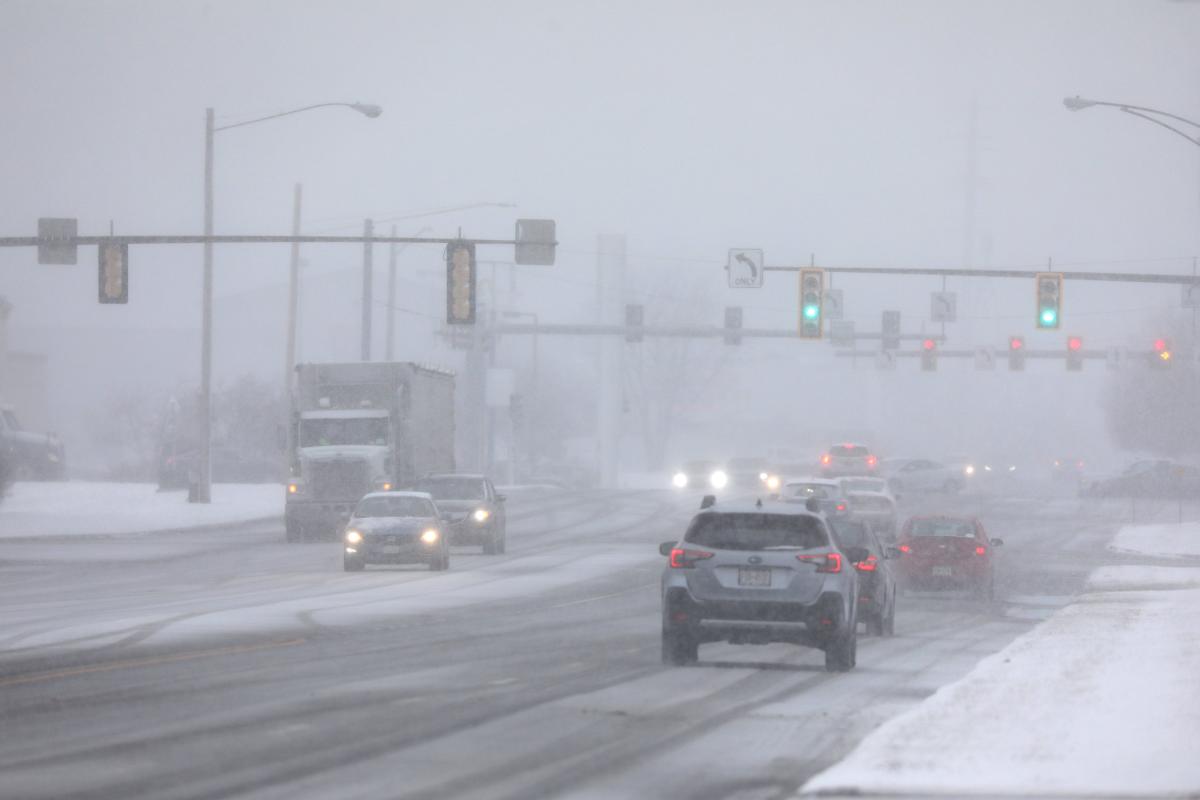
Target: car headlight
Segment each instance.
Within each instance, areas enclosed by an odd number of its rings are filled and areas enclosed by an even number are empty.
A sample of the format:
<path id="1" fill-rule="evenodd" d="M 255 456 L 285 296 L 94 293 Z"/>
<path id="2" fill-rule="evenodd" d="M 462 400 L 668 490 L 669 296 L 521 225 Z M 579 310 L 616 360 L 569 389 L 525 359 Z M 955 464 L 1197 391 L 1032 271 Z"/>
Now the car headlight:
<path id="1" fill-rule="evenodd" d="M 674 475 L 672 479 L 672 484 L 677 488 L 685 488 L 688 484 L 688 477 L 685 473 L 679 472 Z"/>
<path id="2" fill-rule="evenodd" d="M 484 508 L 479 508 L 473 512 L 472 516 L 475 521 L 479 523 L 485 522 L 490 516 L 490 511 Z"/>
<path id="3" fill-rule="evenodd" d="M 761 472 L 760 471 L 759 476 L 760 481 L 766 482 L 770 476 L 765 472 Z"/>
<path id="4" fill-rule="evenodd" d="M 775 491 L 779 489 L 781 484 L 781 480 L 779 476 L 775 475 L 769 475 L 765 480 L 768 489 Z"/>
<path id="5" fill-rule="evenodd" d="M 421 541 L 427 544 L 435 544 L 440 538 L 440 533 L 434 529 L 426 529 L 421 535 Z"/>
<path id="6" fill-rule="evenodd" d="M 290 482 L 288 485 L 287 490 L 289 494 L 294 494 L 298 493 L 299 489 L 299 484 L 295 482 Z"/>
<path id="7" fill-rule="evenodd" d="M 359 531 L 351 529 L 346 532 L 345 537 L 346 542 L 353 544 L 357 544 L 363 542 L 363 536 Z"/>
<path id="8" fill-rule="evenodd" d="M 964 469 L 965 474 L 969 476 L 975 474 L 975 469 L 974 465 L 967 465 Z"/>
<path id="9" fill-rule="evenodd" d="M 712 473 L 710 477 L 710 482 L 713 488 L 720 489 L 724 488 L 728 482 L 728 476 L 723 470 L 717 470 Z"/>

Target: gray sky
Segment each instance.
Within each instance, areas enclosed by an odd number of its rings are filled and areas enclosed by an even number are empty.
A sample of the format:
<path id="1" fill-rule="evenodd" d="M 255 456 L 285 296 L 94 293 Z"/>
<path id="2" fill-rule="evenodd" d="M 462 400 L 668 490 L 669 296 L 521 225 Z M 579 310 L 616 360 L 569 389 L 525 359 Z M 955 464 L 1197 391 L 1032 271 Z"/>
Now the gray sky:
<path id="1" fill-rule="evenodd" d="M 794 287 L 782 278 L 760 293 L 725 290 L 720 265 L 729 246 L 762 246 L 771 262 L 903 264 L 1086 265 L 1113 269 L 1183 271 L 1200 250 L 1200 151 L 1166 132 L 1112 110 L 1066 111 L 1065 94 L 1127 101 L 1200 117 L 1200 5 L 1164 1 L 992 2 L 23 2 L 0 0 L 1 228 L 8 235 L 30 235 L 39 216 L 76 216 L 83 232 L 190 233 L 201 229 L 203 113 L 211 104 L 224 124 L 315 102 L 361 100 L 385 107 L 377 121 L 332 108 L 217 135 L 217 232 L 286 232 L 294 182 L 306 186 L 305 229 L 316 232 L 355 232 L 366 215 L 381 218 L 476 202 L 516 201 L 518 209 L 483 209 L 399 223 L 409 233 L 427 223 L 440 233 L 506 237 L 516 216 L 557 218 L 562 246 L 557 267 L 529 269 L 514 299 L 550 319 L 575 317 L 591 298 L 597 232 L 629 236 L 629 299 L 643 299 L 664 269 L 682 286 L 707 285 L 714 305 L 745 304 L 748 325 L 791 325 Z M 173 375 L 193 374 L 190 338 L 199 327 L 199 248 L 135 248 L 129 307 L 96 305 L 93 249 L 75 267 L 38 267 L 31 249 L 0 252 L 4 294 L 12 298 L 22 347 L 56 352 L 54 329 L 177 328 L 182 343 Z M 281 370 L 284 248 L 226 247 L 217 249 L 217 294 L 277 298 L 263 330 L 218 331 L 217 375 L 237 369 Z M 1100 345 L 1140 335 L 1147 317 L 1178 307 L 1178 290 L 1083 290 L 1068 294 L 1070 328 Z M 963 343 L 995 343 L 1030 315 L 1029 287 L 1010 284 L 959 285 Z M 848 305 L 865 329 L 876 327 L 881 308 L 898 307 L 914 325 L 927 312 L 929 284 L 846 283 Z M 973 103 L 978 121 L 975 238 L 964 237 L 968 128 Z M 360 259 L 356 248 L 308 248 L 304 254 L 313 274 L 352 268 Z M 438 268 L 440 250 L 413 248 L 403 255 L 407 273 Z M 409 319 L 427 330 L 440 312 L 435 291 L 408 298 L 430 316 Z M 357 279 L 347 272 L 344 296 L 324 298 L 339 314 L 352 315 Z M 353 324 L 343 338 L 321 357 L 355 357 Z M 253 338 L 255 356 L 239 360 L 240 338 Z M 501 249 L 480 256 L 508 261 L 512 253 Z M 305 327 L 305 341 L 320 341 L 323 331 Z M 754 358 L 787 357 L 767 347 Z"/>

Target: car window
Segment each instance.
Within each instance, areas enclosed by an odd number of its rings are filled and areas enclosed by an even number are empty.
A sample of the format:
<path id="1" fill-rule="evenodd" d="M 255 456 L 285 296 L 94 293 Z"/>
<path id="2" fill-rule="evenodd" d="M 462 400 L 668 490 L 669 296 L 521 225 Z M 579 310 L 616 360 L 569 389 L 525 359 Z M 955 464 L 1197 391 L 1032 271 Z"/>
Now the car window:
<path id="1" fill-rule="evenodd" d="M 788 548 L 807 549 L 828 546 L 829 540 L 824 526 L 818 518 L 809 516 L 762 513 L 710 513 L 696 515 L 685 534 L 684 541 L 697 546 L 728 550 L 763 550 L 773 548 Z"/>
<path id="2" fill-rule="evenodd" d="M 433 503 L 423 498 L 415 497 L 368 497 L 361 501 L 355 511 L 355 516 L 359 518 L 398 517 L 436 517 L 437 513 Z"/>
<path id="3" fill-rule="evenodd" d="M 822 484 L 800 483 L 788 484 L 785 488 L 785 496 L 790 498 L 806 500 L 810 498 L 823 499 L 830 499 L 836 496 L 833 487 Z"/>
<path id="4" fill-rule="evenodd" d="M 967 537 L 974 538 L 976 534 L 975 527 L 972 521 L 968 520 L 946 519 L 916 519 L 911 522 L 910 532 L 911 536 L 934 537 Z"/>
<path id="5" fill-rule="evenodd" d="M 486 498 L 486 489 L 484 480 L 476 478 L 450 477 L 425 478 L 416 482 L 413 488 L 417 491 L 426 492 L 432 495 L 435 500 L 481 500 Z"/>

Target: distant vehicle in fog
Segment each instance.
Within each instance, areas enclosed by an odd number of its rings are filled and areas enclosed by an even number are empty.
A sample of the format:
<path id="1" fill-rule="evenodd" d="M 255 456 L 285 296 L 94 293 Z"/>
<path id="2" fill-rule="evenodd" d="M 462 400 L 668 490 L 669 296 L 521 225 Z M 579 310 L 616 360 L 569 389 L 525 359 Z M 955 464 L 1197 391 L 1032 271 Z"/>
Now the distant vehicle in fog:
<path id="1" fill-rule="evenodd" d="M 747 489 L 758 489 L 764 487 L 773 473 L 766 458 L 758 457 L 740 457 L 728 459 L 725 469 L 731 487 Z"/>
<path id="2" fill-rule="evenodd" d="M 696 489 L 724 489 L 728 485 L 729 477 L 722 465 L 712 460 L 693 460 L 686 463 L 672 475 L 672 485 L 679 489 L 689 488 Z"/>
<path id="3" fill-rule="evenodd" d="M 988 601 L 994 598 L 995 571 L 992 555 L 993 548 L 1003 545 L 1002 539 L 989 539 L 982 524 L 974 517 L 946 516 L 921 516 L 909 519 L 898 537 L 897 546 L 901 554 L 899 562 L 900 572 L 906 585 L 918 589 L 943 588 L 966 588 Z"/>
<path id="4" fill-rule="evenodd" d="M 849 475 L 874 475 L 879 462 L 877 458 L 866 445 L 851 443 L 832 445 L 819 459 L 820 473 L 826 477 L 835 477 Z"/>
<path id="5" fill-rule="evenodd" d="M 431 494 L 446 523 L 448 537 L 452 545 L 480 545 L 485 554 L 504 553 L 506 548 L 506 531 L 505 496 L 496 492 L 491 480 L 483 475 L 451 474 L 427 475 L 413 484 L 411 490 Z"/>
<path id="6" fill-rule="evenodd" d="M 867 524 L 871 530 L 890 542 L 895 538 L 897 520 L 896 511 L 896 498 L 890 491 L 885 480 L 878 478 L 847 477 L 837 479 L 843 493 L 847 498 L 851 515 Z"/>
<path id="7" fill-rule="evenodd" d="M 964 486 L 966 476 L 963 469 L 940 462 L 921 458 L 896 458 L 884 460 L 880 466 L 881 473 L 886 477 L 889 487 L 894 493 L 911 492 L 940 492 L 951 494 L 959 492 Z"/>
<path id="8" fill-rule="evenodd" d="M 778 498 L 784 502 L 790 503 L 805 504 L 811 500 L 815 502 L 819 511 L 829 516 L 849 515 L 850 511 L 849 500 L 837 479 L 825 478 L 803 478 L 787 482 L 780 490 Z"/>
<path id="9" fill-rule="evenodd" d="M 0 447 L 4 452 L 7 468 L 13 480 L 62 480 L 65 476 L 65 448 L 63 442 L 54 434 L 45 434 L 23 430 L 12 408 L 0 405 Z"/>
<path id="10" fill-rule="evenodd" d="M 1195 498 L 1200 497 L 1200 470 L 1194 467 L 1163 459 L 1150 459 L 1133 462 L 1120 474 L 1085 482 L 1080 491 L 1085 495 L 1096 497 L 1128 497 Z"/>
<path id="11" fill-rule="evenodd" d="M 897 586 L 892 567 L 893 555 L 899 556 L 899 550 L 882 542 L 868 524 L 858 517 L 830 519 L 830 526 L 840 550 L 846 552 L 853 548 L 864 548 L 868 554 L 866 558 L 854 563 L 859 579 L 859 620 L 865 623 L 868 634 L 880 636 L 894 636 Z"/>

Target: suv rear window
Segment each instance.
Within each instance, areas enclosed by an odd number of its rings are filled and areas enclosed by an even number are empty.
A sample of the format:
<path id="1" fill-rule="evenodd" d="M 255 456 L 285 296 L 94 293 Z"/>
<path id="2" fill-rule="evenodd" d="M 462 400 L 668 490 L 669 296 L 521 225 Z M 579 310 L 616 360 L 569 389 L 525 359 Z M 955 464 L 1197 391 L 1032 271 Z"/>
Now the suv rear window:
<path id="1" fill-rule="evenodd" d="M 975 537 L 975 528 L 972 522 L 965 520 L 941 519 L 917 519 L 912 522 L 910 532 L 911 536 L 940 537 Z"/>
<path id="2" fill-rule="evenodd" d="M 823 547 L 829 544 L 827 532 L 818 518 L 805 516 L 763 513 L 710 513 L 701 514 L 694 518 L 684 538 L 685 542 L 716 549 L 749 551 L 773 548 L 790 548 L 805 549 Z"/>
<path id="3" fill-rule="evenodd" d="M 834 456 L 843 457 L 865 457 L 870 455 L 868 447 L 862 446 L 853 446 L 843 445 L 830 448 L 830 454 Z"/>

